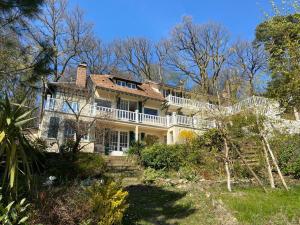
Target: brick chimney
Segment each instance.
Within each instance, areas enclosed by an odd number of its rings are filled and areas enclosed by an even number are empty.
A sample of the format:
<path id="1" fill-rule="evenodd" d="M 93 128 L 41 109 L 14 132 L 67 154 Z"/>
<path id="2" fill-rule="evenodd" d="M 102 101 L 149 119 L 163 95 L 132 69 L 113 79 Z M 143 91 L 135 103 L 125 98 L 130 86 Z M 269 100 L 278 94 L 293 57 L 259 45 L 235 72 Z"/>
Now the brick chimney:
<path id="1" fill-rule="evenodd" d="M 76 85 L 80 87 L 86 87 L 87 73 L 87 65 L 86 63 L 82 63 L 80 64 L 79 64 L 77 68 Z"/>

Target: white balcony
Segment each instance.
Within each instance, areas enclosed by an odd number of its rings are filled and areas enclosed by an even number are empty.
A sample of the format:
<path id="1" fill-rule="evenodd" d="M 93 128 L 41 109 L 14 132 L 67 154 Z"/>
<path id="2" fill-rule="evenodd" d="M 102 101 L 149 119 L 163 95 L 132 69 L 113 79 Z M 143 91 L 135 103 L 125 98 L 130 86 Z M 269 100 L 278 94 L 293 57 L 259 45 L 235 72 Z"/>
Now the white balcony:
<path id="1" fill-rule="evenodd" d="M 114 108 L 111 108 L 94 105 L 86 104 L 82 110 L 79 106 L 79 112 L 81 116 L 97 118 L 104 120 L 111 120 L 131 123 L 161 127 L 168 128 L 175 125 L 181 126 L 189 128 L 204 129 L 209 129 L 215 127 L 215 122 L 213 121 L 202 120 L 198 118 L 178 115 L 174 113 L 170 116 L 158 116 L 140 113 L 137 110 L 133 112 Z M 45 109 L 49 111 L 59 112 L 69 114 L 75 114 L 71 109 L 67 112 L 63 110 L 63 99 L 47 98 Z"/>

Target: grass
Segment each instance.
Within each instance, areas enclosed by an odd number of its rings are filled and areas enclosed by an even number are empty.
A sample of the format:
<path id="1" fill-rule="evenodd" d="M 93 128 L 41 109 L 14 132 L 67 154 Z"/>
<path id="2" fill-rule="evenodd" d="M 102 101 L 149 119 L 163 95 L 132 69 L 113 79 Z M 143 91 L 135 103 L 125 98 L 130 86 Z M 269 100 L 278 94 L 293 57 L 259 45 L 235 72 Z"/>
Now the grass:
<path id="1" fill-rule="evenodd" d="M 140 185 L 129 186 L 125 189 L 129 192 L 129 207 L 125 213 L 125 216 L 123 220 L 123 225 L 131 225 L 135 224 L 144 225 L 152 225 L 156 224 L 165 225 L 178 224 L 182 225 L 217 224 L 212 211 L 211 205 L 208 201 L 203 192 L 191 191 L 187 192 L 171 187 L 160 187 L 140 184 Z"/>
<path id="2" fill-rule="evenodd" d="M 257 225 L 270 224 L 299 224 L 300 216 L 300 185 L 292 186 L 290 191 L 286 191 L 282 189 L 270 190 L 266 193 L 257 188 L 249 187 L 240 188 L 233 193 L 223 192 L 220 194 L 220 198 L 224 201 L 225 205 L 231 210 L 240 223 L 245 224 Z"/>

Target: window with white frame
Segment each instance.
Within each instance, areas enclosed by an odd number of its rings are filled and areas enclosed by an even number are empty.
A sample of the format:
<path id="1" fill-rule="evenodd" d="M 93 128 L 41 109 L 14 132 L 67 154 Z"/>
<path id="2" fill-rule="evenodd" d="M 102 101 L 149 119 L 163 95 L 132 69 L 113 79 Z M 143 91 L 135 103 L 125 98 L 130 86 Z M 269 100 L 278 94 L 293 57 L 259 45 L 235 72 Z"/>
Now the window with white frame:
<path id="1" fill-rule="evenodd" d="M 126 82 L 125 81 L 117 80 L 117 85 L 121 86 L 126 87 Z"/>
<path id="2" fill-rule="evenodd" d="M 89 136 L 90 131 L 90 127 L 88 123 L 86 123 L 82 122 L 81 126 L 82 128 L 81 127 L 82 131 L 81 129 L 82 138 L 80 138 L 84 141 L 89 141 L 90 139 L 90 134 Z"/>
<path id="3" fill-rule="evenodd" d="M 98 106 L 104 107 L 111 108 L 111 104 L 112 105 L 111 101 L 107 100 L 100 99 L 96 99 L 95 102 L 97 105 Z"/>
<path id="4" fill-rule="evenodd" d="M 157 116 L 158 114 L 158 110 L 157 109 L 147 108 L 145 106 L 144 110 L 144 114 L 152 115 Z"/>
<path id="5" fill-rule="evenodd" d="M 123 81 L 121 80 L 117 80 L 116 83 L 118 86 L 127 87 L 131 89 L 137 89 L 137 85 L 135 83 Z"/>
<path id="6" fill-rule="evenodd" d="M 136 84 L 132 83 L 127 83 L 127 87 L 132 89 L 136 89 L 136 87 L 137 89 Z"/>
<path id="7" fill-rule="evenodd" d="M 119 105 L 119 109 L 128 111 L 129 109 L 129 101 L 121 99 L 120 100 Z"/>
<path id="8" fill-rule="evenodd" d="M 163 89 L 162 93 L 163 91 L 163 96 L 166 97 L 169 95 L 170 95 L 170 90 Z"/>
<path id="9" fill-rule="evenodd" d="M 125 147 L 126 150 L 129 146 L 128 140 L 129 140 L 128 132 L 126 132 L 120 131 L 120 151 L 123 151 Z"/>
<path id="10" fill-rule="evenodd" d="M 75 131 L 73 127 L 74 123 L 71 121 L 65 121 L 64 128 L 64 137 L 67 138 L 73 138 L 75 133 Z"/>
<path id="11" fill-rule="evenodd" d="M 118 149 L 118 131 L 111 131 L 109 137 L 110 135 L 109 142 L 109 149 L 112 151 L 117 151 Z"/>

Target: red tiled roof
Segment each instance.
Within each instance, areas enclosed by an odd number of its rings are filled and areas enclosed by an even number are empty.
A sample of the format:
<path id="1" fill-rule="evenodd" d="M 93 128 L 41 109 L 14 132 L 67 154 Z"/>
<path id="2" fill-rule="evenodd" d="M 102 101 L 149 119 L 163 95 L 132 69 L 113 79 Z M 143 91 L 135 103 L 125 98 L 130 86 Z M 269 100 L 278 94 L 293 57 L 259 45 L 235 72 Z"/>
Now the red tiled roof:
<path id="1" fill-rule="evenodd" d="M 110 75 L 91 75 L 90 77 L 95 86 L 102 88 L 125 93 L 130 94 L 146 97 L 148 97 L 157 100 L 163 101 L 165 100 L 162 94 L 161 93 L 154 90 L 149 83 L 143 83 L 137 84 L 137 89 L 132 89 L 115 84 L 113 81 L 114 76 Z"/>

